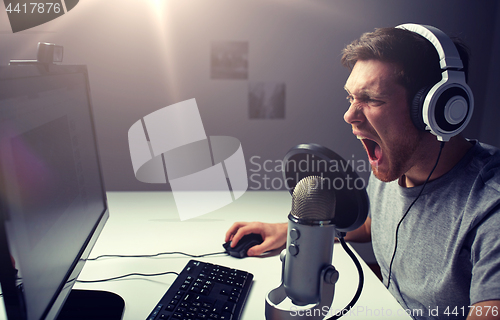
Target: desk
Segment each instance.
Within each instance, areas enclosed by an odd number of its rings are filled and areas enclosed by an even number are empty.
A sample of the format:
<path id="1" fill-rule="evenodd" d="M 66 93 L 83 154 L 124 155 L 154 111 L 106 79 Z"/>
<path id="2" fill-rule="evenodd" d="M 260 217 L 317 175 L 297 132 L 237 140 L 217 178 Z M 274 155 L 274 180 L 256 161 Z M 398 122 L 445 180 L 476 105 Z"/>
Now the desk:
<path id="1" fill-rule="evenodd" d="M 286 222 L 291 204 L 291 196 L 285 191 L 254 191 L 246 193 L 236 201 L 225 207 L 200 217 L 181 222 L 178 217 L 172 194 L 168 192 L 108 192 L 110 217 L 99 239 L 91 253 L 91 257 L 106 254 L 151 254 L 170 251 L 179 251 L 196 255 L 221 251 L 226 230 L 236 221 Z M 125 311 L 124 320 L 145 319 L 168 288 L 175 279 L 175 274 L 147 278 L 135 276 L 119 280 L 88 284 L 78 282 L 75 288 L 100 289 L 115 292 L 125 300 Z M 251 258 L 239 259 L 228 256 L 222 255 L 198 259 L 205 261 L 251 272 L 255 276 L 253 285 L 242 316 L 243 320 L 264 319 L 265 297 L 269 291 L 279 285 L 281 277 L 281 262 L 278 255 L 264 258 Z M 169 271 L 180 272 L 190 258 L 179 255 L 172 255 L 153 258 L 107 258 L 87 262 L 79 278 L 87 280 L 106 278 L 135 272 L 146 273 L 155 273 Z M 361 261 L 365 275 L 365 286 L 357 303 L 350 313 L 360 319 L 411 319 L 363 261 Z M 358 276 L 354 264 L 340 246 L 336 244 L 334 250 L 334 265 L 340 274 L 336 289 L 332 310 L 341 309 L 351 300 L 357 288 Z"/>

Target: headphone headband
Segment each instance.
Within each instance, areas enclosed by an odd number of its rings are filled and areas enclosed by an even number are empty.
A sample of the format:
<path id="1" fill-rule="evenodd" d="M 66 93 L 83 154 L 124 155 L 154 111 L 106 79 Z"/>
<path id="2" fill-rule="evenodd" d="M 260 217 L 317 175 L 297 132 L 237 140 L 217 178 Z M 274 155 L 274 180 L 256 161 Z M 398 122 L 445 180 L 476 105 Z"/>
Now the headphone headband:
<path id="1" fill-rule="evenodd" d="M 405 24 L 401 24 L 395 28 L 401 29 L 405 29 L 417 33 L 425 38 L 431 42 L 436 49 L 439 55 L 441 69 L 445 70 L 450 69 L 460 70 L 464 68 L 458 52 L 452 40 L 443 32 L 437 28 L 431 26 L 427 26 L 410 23 Z"/>

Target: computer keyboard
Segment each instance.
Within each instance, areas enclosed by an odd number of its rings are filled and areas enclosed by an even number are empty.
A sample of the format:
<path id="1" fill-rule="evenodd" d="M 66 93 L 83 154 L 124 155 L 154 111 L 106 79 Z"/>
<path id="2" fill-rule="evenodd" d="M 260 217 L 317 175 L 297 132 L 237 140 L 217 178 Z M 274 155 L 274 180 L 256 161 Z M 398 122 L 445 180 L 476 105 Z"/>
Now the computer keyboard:
<path id="1" fill-rule="evenodd" d="M 205 319 L 210 320 L 214 319 L 221 320 L 235 320 L 239 319 L 253 280 L 253 275 L 247 272 L 209 263 L 194 260 L 190 260 L 151 313 L 146 320 L 173 319 L 191 320 Z"/>

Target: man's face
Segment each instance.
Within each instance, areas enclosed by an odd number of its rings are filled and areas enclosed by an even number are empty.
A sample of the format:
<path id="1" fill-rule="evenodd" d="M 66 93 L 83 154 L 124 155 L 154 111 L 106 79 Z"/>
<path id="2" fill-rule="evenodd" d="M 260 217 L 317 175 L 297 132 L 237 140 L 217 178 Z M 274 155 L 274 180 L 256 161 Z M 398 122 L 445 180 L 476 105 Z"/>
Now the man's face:
<path id="1" fill-rule="evenodd" d="M 367 153 L 373 172 L 378 179 L 387 182 L 397 179 L 407 172 L 418 160 L 416 156 L 421 139 L 422 133 L 416 129 L 411 120 L 405 88 L 395 81 L 396 65 L 376 60 L 359 60 L 355 65 L 345 85 L 350 103 L 350 107 L 344 116 L 345 121 L 352 125 L 353 134 L 357 136 L 363 144 Z"/>

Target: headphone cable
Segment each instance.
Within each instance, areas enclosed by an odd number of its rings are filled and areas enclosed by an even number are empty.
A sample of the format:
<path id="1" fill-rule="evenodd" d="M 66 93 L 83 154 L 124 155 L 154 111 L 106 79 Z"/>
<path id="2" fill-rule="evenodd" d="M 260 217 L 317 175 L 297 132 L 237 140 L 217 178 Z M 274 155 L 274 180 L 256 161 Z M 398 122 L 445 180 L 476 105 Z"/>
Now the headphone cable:
<path id="1" fill-rule="evenodd" d="M 440 145 L 440 148 L 437 159 L 433 167 L 419 192 L 417 196 L 410 205 L 397 225 L 395 235 L 395 245 L 394 249 L 389 268 L 388 278 L 388 282 L 386 286 L 387 290 L 388 289 L 390 285 L 391 279 L 392 268 L 397 248 L 398 242 L 398 234 L 400 226 L 412 207 L 419 198 L 423 192 L 424 189 L 426 185 L 430 179 L 439 162 L 441 155 L 445 143 L 443 140 Z"/>

